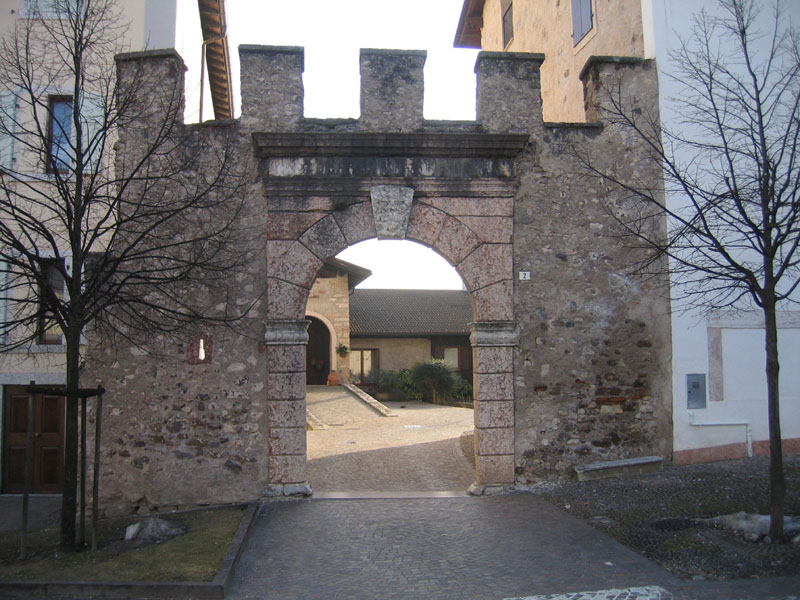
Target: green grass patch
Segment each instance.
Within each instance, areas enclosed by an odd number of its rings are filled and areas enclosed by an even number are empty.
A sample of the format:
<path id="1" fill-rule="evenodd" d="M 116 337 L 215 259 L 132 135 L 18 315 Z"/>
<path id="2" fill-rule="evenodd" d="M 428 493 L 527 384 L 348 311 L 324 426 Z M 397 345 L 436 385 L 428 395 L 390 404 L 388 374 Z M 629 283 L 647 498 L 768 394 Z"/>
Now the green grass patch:
<path id="1" fill-rule="evenodd" d="M 112 582 L 118 581 L 187 582 L 213 582 L 244 514 L 244 507 L 229 508 L 156 515 L 173 523 L 180 523 L 187 528 L 187 533 L 160 543 L 134 548 L 122 539 L 127 525 L 138 520 L 133 518 L 104 520 L 100 527 L 100 544 L 96 553 L 89 550 L 69 552 L 58 551 L 58 530 L 50 529 L 33 532 L 28 537 L 29 557 L 25 562 L 18 561 L 19 533 L 8 533 L 0 536 L 0 581 L 14 581 L 37 580 L 55 582 L 73 581 Z"/>

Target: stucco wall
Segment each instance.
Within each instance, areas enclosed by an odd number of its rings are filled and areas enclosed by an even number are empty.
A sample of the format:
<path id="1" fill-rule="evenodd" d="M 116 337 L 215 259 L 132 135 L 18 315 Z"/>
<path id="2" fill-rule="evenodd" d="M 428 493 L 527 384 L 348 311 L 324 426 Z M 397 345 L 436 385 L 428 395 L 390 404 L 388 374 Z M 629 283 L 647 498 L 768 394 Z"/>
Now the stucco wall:
<path id="1" fill-rule="evenodd" d="M 349 372 L 349 356 L 341 356 L 334 351 L 338 345 L 350 346 L 349 288 L 347 275 L 339 275 L 335 277 L 327 278 L 317 277 L 311 289 L 306 310 L 307 315 L 321 318 L 329 328 L 334 327 L 331 332 L 332 356 L 332 370 L 336 370 L 340 375 L 346 377 Z"/>
<path id="2" fill-rule="evenodd" d="M 746 456 L 746 428 L 750 427 L 754 453 L 758 453 L 768 436 L 763 319 L 756 312 L 730 313 L 723 318 L 713 317 L 673 299 L 675 310 L 672 316 L 673 347 L 674 435 L 676 461 L 691 462 Z M 675 133 L 686 126 L 684 108 L 672 102 L 683 93 L 670 57 L 692 33 L 694 15 L 702 9 L 712 16 L 725 17 L 724 9 L 715 0 L 646 0 L 654 22 L 654 47 L 659 67 L 659 93 L 662 123 Z M 795 366 L 800 363 L 800 346 L 798 342 L 799 313 L 789 304 L 779 319 L 779 341 L 782 437 L 788 441 L 787 450 L 800 451 L 800 383 Z M 688 374 L 705 375 L 708 393 L 706 409 L 687 408 L 687 378 Z M 800 22 L 800 3 L 784 1 L 782 20 Z M 768 31 L 774 26 L 772 10 L 765 10 L 756 14 L 756 25 Z M 766 49 L 772 37 L 767 35 L 750 38 L 751 49 L 758 52 Z M 677 193 L 667 196 L 671 207 L 680 207 L 685 200 Z M 732 426 L 719 423 L 738 423 Z"/>
<path id="3" fill-rule="evenodd" d="M 381 371 L 390 371 L 410 368 L 414 363 L 431 359 L 431 341 L 424 338 L 359 338 L 352 339 L 352 348 L 363 349 L 379 349 L 379 366 Z"/>
<path id="4" fill-rule="evenodd" d="M 501 0 L 487 0 L 484 7 L 481 43 L 483 50 L 544 53 L 546 58 L 541 68 L 541 80 L 544 120 L 552 122 L 585 122 L 583 86 L 579 76 L 589 56 L 625 56 L 642 57 L 644 50 L 643 42 L 641 0 L 594 0 L 593 28 L 577 45 L 573 45 L 571 3 L 567 0 L 559 2 L 534 0 L 513 0 L 514 36 L 507 48 L 503 47 Z"/>

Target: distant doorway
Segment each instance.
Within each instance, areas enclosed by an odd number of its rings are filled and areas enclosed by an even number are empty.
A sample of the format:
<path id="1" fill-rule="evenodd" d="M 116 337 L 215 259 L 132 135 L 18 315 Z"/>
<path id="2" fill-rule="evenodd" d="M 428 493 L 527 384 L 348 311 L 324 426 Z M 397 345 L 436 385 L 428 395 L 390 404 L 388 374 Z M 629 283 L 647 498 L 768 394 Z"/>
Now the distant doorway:
<path id="1" fill-rule="evenodd" d="M 31 492 L 36 493 L 56 493 L 61 490 L 64 454 L 64 397 L 36 394 L 34 398 L 34 416 L 33 479 Z M 4 391 L 3 430 L 3 447 L 2 492 L 7 493 L 24 493 L 26 437 L 28 412 L 28 396 L 24 386 L 5 386 Z"/>
<path id="2" fill-rule="evenodd" d="M 306 354 L 306 383 L 309 385 L 326 385 L 331 368 L 331 337 L 330 332 L 325 324 L 319 319 L 312 317 L 308 317 L 310 324 L 308 328 L 308 342 Z"/>

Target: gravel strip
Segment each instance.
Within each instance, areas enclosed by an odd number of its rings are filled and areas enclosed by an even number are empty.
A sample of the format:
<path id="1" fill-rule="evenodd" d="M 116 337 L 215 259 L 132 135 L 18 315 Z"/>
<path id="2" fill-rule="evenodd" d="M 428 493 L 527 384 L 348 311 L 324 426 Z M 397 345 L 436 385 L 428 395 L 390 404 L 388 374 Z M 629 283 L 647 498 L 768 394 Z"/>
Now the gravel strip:
<path id="1" fill-rule="evenodd" d="M 769 515 L 768 492 L 768 458 L 756 458 L 678 467 L 665 467 L 663 472 L 633 477 L 582 482 L 550 483 L 532 487 L 531 492 L 609 534 L 619 541 L 660 564 L 674 574 L 687 579 L 726 579 L 800 575 L 800 544 L 775 544 L 747 542 L 727 531 L 697 524 L 691 519 L 712 517 L 743 511 Z M 784 456 L 787 487 L 785 514 L 800 515 L 800 454 Z"/>

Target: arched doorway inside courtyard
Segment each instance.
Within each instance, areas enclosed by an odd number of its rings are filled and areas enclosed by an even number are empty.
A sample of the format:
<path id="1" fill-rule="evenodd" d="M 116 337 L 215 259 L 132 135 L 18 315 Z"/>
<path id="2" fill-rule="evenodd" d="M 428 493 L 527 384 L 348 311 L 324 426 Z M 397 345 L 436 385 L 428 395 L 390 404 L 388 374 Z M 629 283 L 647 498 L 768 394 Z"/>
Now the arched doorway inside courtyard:
<path id="1" fill-rule="evenodd" d="M 308 315 L 309 324 L 308 331 L 308 343 L 306 351 L 306 381 L 308 385 L 326 385 L 332 367 L 331 352 L 331 333 L 325 323 L 318 318 Z"/>

